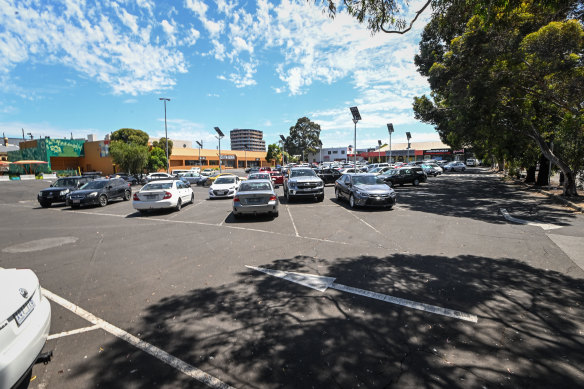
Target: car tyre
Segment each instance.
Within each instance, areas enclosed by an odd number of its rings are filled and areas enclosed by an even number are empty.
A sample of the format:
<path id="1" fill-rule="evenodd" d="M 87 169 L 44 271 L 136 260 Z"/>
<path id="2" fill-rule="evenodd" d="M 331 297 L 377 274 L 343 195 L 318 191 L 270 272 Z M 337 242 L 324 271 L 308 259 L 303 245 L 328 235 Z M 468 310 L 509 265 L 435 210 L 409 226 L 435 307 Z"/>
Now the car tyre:
<path id="1" fill-rule="evenodd" d="M 461 170 L 463 173 L 465 170 L 464 166 Z"/>
<path id="2" fill-rule="evenodd" d="M 131 198 L 131 192 L 130 190 L 126 190 L 124 193 L 123 200 L 125 201 L 129 201 Z"/>
<path id="3" fill-rule="evenodd" d="M 100 207 L 104 207 L 108 204 L 108 200 L 106 195 L 103 194 L 99 196 L 99 205 Z"/>
<path id="4" fill-rule="evenodd" d="M 317 197 L 317 202 L 323 202 L 324 200 L 324 194 L 322 195 Z"/>
<path id="5" fill-rule="evenodd" d="M 279 216 L 279 212 L 277 211 L 272 213 L 272 217 L 275 218 Z"/>
<path id="6" fill-rule="evenodd" d="M 337 187 L 335 190 L 335 196 L 338 201 L 341 201 L 341 196 L 340 191 Z"/>
<path id="7" fill-rule="evenodd" d="M 420 183 L 419 179 L 415 178 L 417 179 L 414 179 L 413 184 L 414 186 L 418 186 Z"/>
<path id="8" fill-rule="evenodd" d="M 354 197 L 351 193 L 349 200 L 349 204 L 351 208 L 355 208 L 355 202 Z"/>
<path id="9" fill-rule="evenodd" d="M 288 203 L 290 203 L 292 201 L 292 197 L 290 196 L 289 191 L 286 191 L 285 193 L 285 197 Z"/>
<path id="10" fill-rule="evenodd" d="M 180 211 L 182 207 L 182 200 L 179 198 L 177 202 L 176 208 L 175 206 L 176 211 Z"/>
<path id="11" fill-rule="evenodd" d="M 194 204 L 194 193 L 192 193 L 191 196 L 190 203 L 193 204 Z"/>

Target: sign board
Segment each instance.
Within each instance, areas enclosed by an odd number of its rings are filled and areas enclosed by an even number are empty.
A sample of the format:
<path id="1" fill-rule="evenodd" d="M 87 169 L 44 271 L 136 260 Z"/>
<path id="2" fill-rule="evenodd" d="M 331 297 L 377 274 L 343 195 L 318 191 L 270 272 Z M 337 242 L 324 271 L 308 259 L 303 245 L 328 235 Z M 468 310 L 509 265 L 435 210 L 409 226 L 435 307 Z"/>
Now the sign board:
<path id="1" fill-rule="evenodd" d="M 221 155 L 221 159 L 224 160 L 233 160 L 235 159 L 235 155 Z"/>

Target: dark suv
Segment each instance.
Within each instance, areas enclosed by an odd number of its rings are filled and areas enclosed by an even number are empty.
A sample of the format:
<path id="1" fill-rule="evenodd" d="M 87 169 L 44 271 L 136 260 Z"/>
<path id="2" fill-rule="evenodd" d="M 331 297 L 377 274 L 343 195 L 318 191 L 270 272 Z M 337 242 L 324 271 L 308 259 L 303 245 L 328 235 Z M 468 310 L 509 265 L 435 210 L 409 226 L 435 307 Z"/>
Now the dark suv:
<path id="1" fill-rule="evenodd" d="M 328 168 L 324 168 L 322 169 L 316 169 L 315 172 L 319 178 L 323 180 L 325 184 L 330 184 L 330 183 L 334 184 L 336 180 L 340 178 L 342 174 L 337 170 L 335 169 Z"/>
<path id="2" fill-rule="evenodd" d="M 381 179 L 390 187 L 396 185 L 396 184 L 403 185 L 407 183 L 411 183 L 415 186 L 419 185 L 422 182 L 427 182 L 427 176 L 421 167 L 415 166 L 413 167 L 409 166 L 404 168 L 392 169 L 382 174 L 377 177 Z"/>
<path id="3" fill-rule="evenodd" d="M 128 201 L 131 199 L 131 189 L 130 184 L 121 178 L 114 178 L 110 179 L 99 179 L 91 181 L 78 190 L 68 194 L 66 202 L 73 208 L 77 208 L 82 205 L 87 205 L 96 204 L 102 207 L 106 206 L 110 200 L 118 198 Z"/>
<path id="4" fill-rule="evenodd" d="M 311 197 L 322 203 L 324 199 L 324 183 L 322 179 L 317 176 L 313 169 L 306 167 L 301 168 L 292 168 L 287 170 L 284 176 L 284 182 L 283 187 L 285 196 L 288 201 L 297 197 Z"/>
<path id="5" fill-rule="evenodd" d="M 42 190 L 37 194 L 37 199 L 40 205 L 45 208 L 50 207 L 52 203 L 61 203 L 66 202 L 66 196 L 71 192 L 78 189 L 83 185 L 93 180 L 93 177 L 81 176 L 74 176 L 70 177 L 63 177 L 58 179 L 48 188 Z"/>

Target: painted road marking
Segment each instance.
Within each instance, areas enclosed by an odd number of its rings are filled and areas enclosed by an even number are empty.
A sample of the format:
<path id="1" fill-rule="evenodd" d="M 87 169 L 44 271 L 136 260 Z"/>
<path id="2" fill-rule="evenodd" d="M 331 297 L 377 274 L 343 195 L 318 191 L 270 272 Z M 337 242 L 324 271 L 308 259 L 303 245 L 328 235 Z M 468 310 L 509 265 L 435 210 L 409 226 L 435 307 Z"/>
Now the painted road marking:
<path id="1" fill-rule="evenodd" d="M 340 284 L 334 282 L 335 278 L 315 275 L 282 271 L 251 266 L 245 267 L 270 275 L 314 289 L 324 292 L 329 288 L 362 296 L 407 307 L 418 310 L 471 322 L 477 323 L 478 319 L 476 315 L 466 313 L 441 307 L 417 302 L 392 296 L 369 291 Z"/>
<path id="2" fill-rule="evenodd" d="M 286 208 L 290 217 L 295 233 L 296 237 L 298 237 L 300 236 L 297 229 L 293 218 L 291 214 L 290 210 L 288 206 L 288 204 L 286 204 Z"/>
<path id="3" fill-rule="evenodd" d="M 562 226 L 559 226 L 551 224 L 543 223 L 535 221 L 529 221 L 513 217 L 509 213 L 506 209 L 501 208 L 500 213 L 504 216 L 506 220 L 512 222 L 525 225 L 529 225 L 533 226 L 540 227 L 545 230 L 550 230 L 562 228 Z"/>
<path id="4" fill-rule="evenodd" d="M 212 388 L 227 389 L 232 387 L 216 378 L 201 370 L 175 357 L 155 346 L 140 339 L 92 314 L 78 306 L 43 288 L 43 295 L 58 304 L 97 326 L 103 330 L 125 341 L 174 368 L 204 384 Z"/>
<path id="5" fill-rule="evenodd" d="M 99 325 L 95 324 L 95 325 L 87 327 L 77 329 L 63 332 L 51 335 L 48 336 L 47 340 L 51 340 L 60 338 L 72 335 L 83 333 L 102 328 Z"/>
<path id="6" fill-rule="evenodd" d="M 361 222 L 376 232 L 381 235 L 384 235 L 374 227 L 356 215 L 355 215 L 353 211 L 349 211 L 349 210 L 343 207 L 342 207 L 343 209 Z"/>

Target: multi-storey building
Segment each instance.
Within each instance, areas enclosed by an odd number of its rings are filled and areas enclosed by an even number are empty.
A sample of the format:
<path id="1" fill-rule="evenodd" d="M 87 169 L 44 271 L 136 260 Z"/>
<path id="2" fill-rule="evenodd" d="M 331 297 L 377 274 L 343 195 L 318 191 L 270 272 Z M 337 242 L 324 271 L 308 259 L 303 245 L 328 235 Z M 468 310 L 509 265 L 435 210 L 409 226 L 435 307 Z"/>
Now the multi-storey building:
<path id="1" fill-rule="evenodd" d="M 260 151 L 265 152 L 266 150 L 265 140 L 263 140 L 263 132 L 259 130 L 251 129 L 235 129 L 230 131 L 231 149 L 234 150 Z"/>

